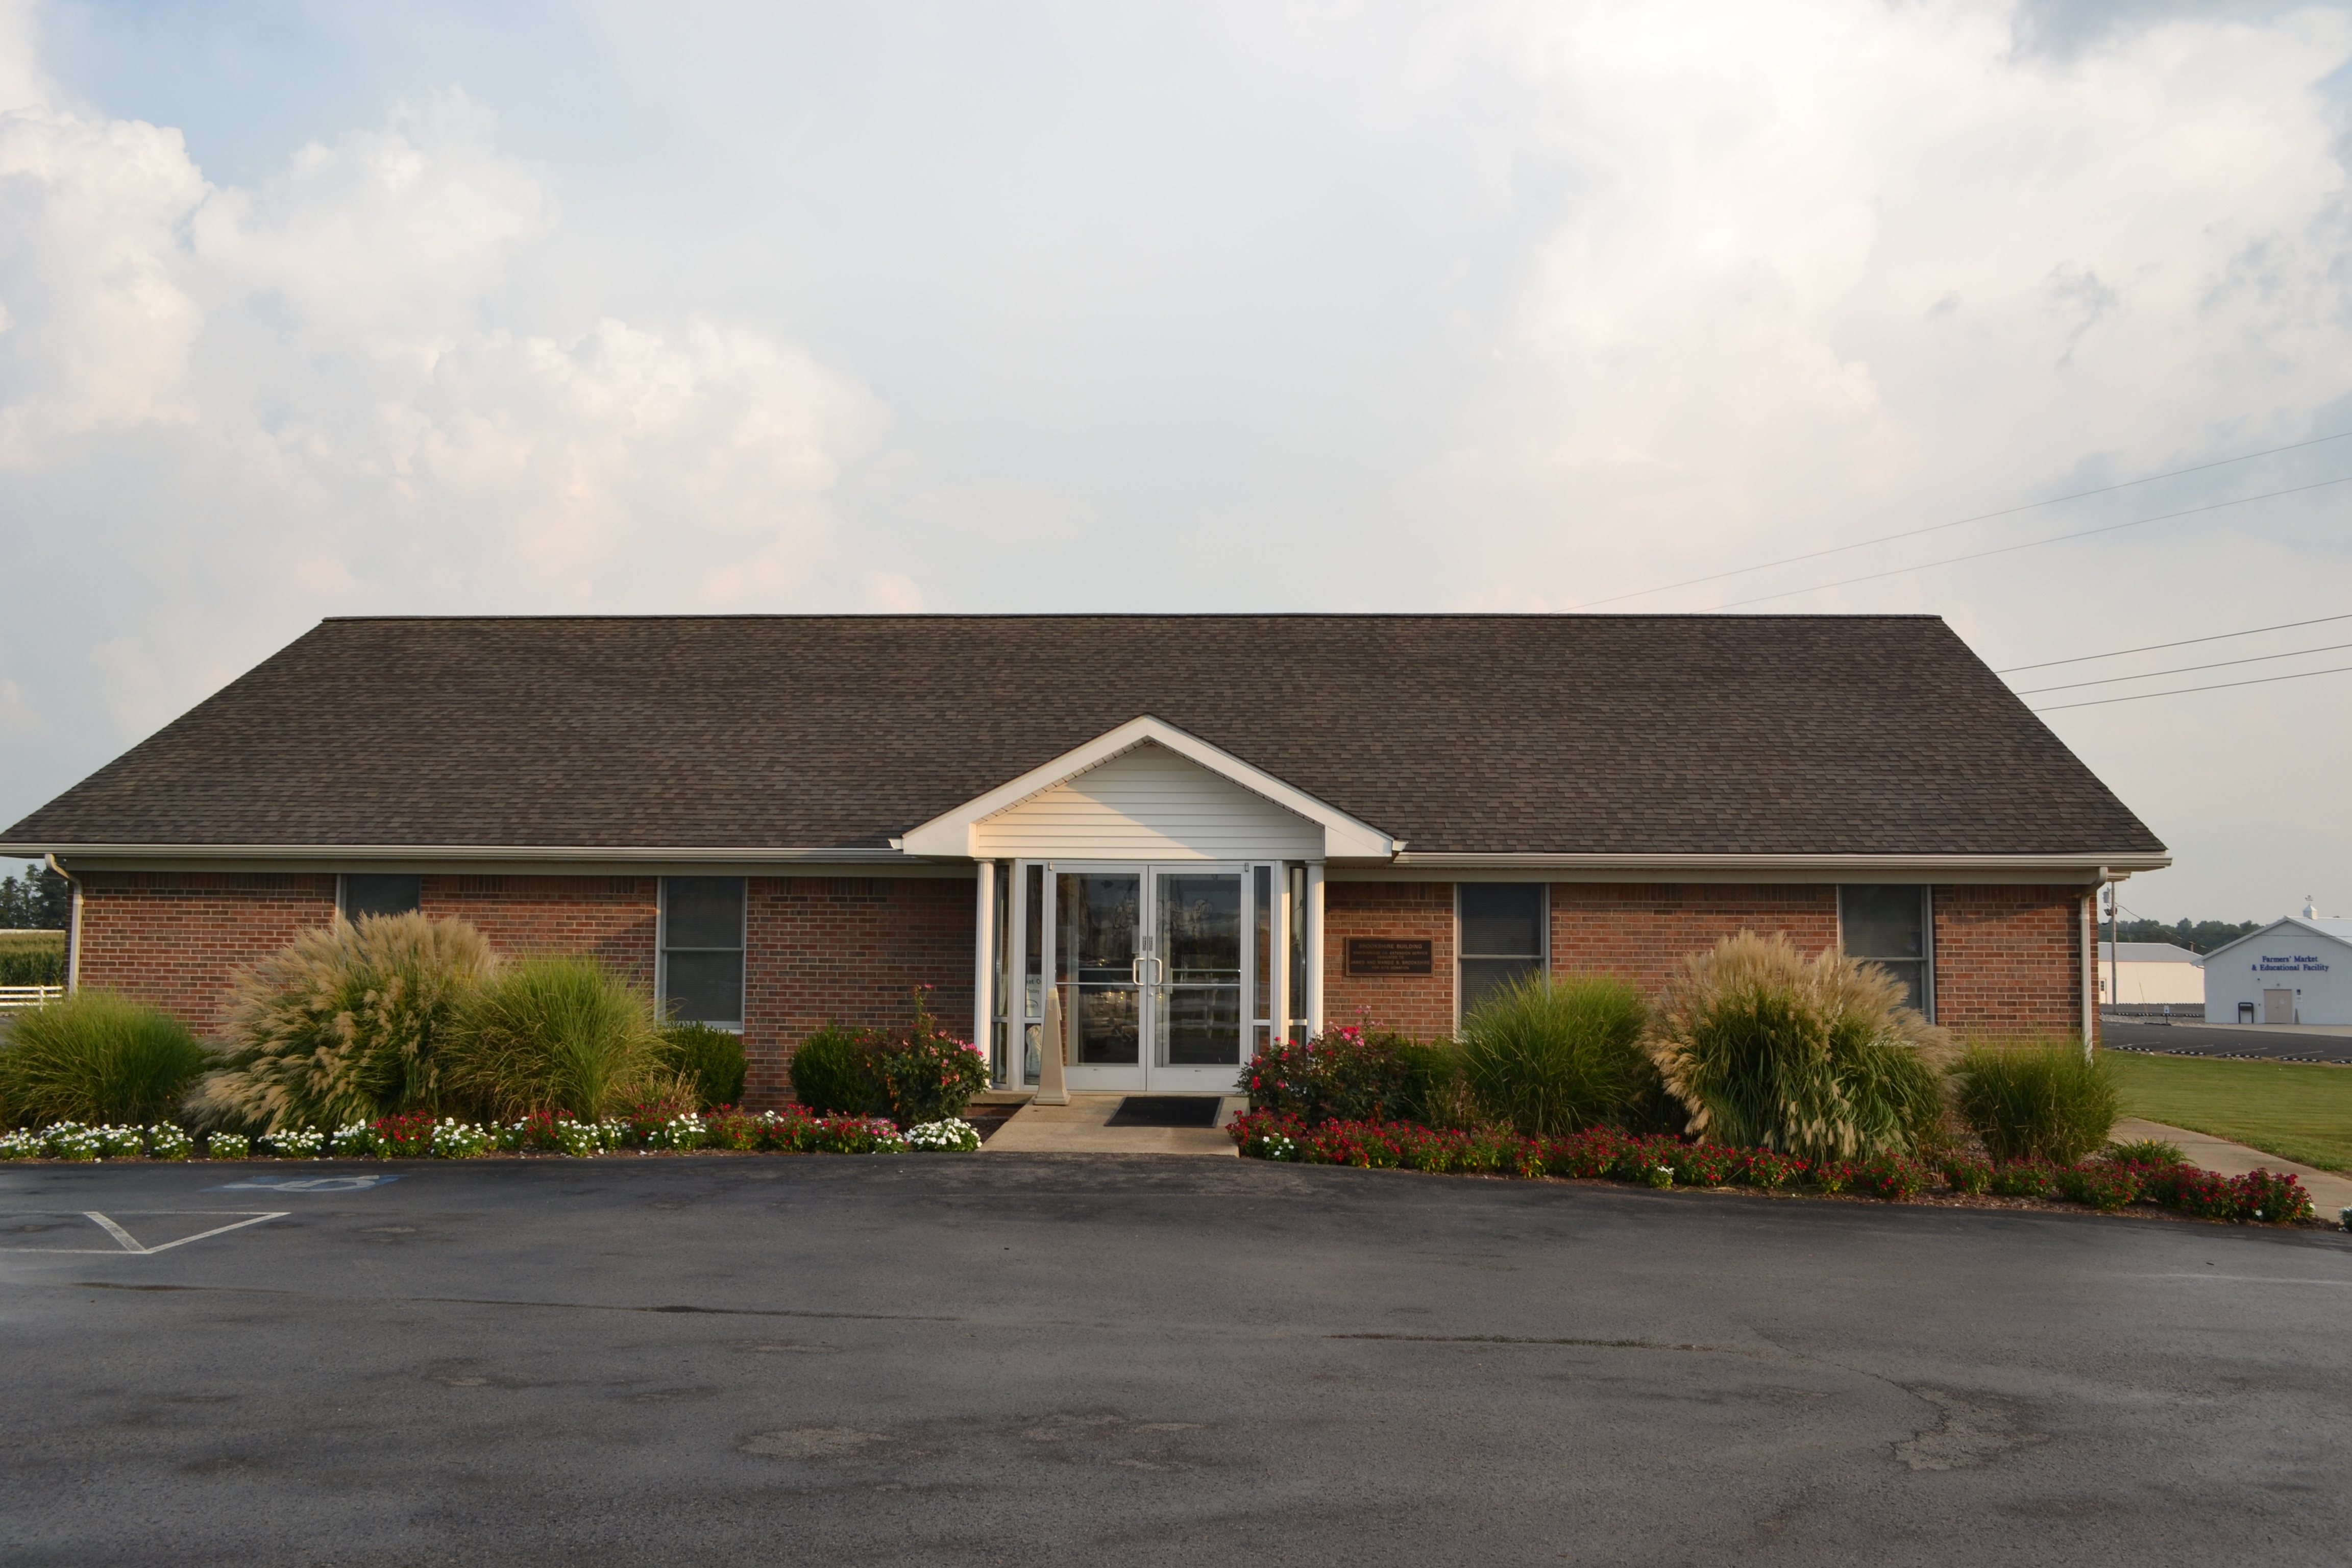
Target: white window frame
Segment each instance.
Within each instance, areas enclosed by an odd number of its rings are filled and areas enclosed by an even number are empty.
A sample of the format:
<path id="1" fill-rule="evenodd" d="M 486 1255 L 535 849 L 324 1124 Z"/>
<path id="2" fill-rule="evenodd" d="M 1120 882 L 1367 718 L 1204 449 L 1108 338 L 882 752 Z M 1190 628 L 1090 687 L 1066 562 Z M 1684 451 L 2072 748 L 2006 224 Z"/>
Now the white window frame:
<path id="1" fill-rule="evenodd" d="M 1539 973 L 1550 974 L 1552 914 L 1549 882 L 1525 883 L 1517 879 L 1467 882 L 1457 880 L 1453 885 L 1453 993 L 1454 1031 L 1458 1037 L 1464 1016 L 1465 988 L 1461 967 L 1466 957 L 1511 957 L 1519 955 L 1468 954 L 1465 950 L 1462 903 L 1462 890 L 1465 886 L 1532 885 L 1541 889 L 1538 962 Z"/>
<path id="2" fill-rule="evenodd" d="M 1930 1024 L 1937 1019 L 1937 948 L 1933 883 L 1917 884 L 1920 891 L 1922 927 L 1922 1016 Z M 1834 883 L 1836 909 L 1836 939 L 1838 953 L 1866 963 L 1906 963 L 1912 961 L 1847 954 L 1843 907 L 1843 889 L 1848 886 L 1903 886 L 1895 883 Z"/>
<path id="3" fill-rule="evenodd" d="M 670 950 L 667 936 L 669 876 L 657 879 L 656 973 L 655 1004 L 658 1014 L 666 1008 L 667 994 L 667 970 Z M 750 905 L 748 878 L 733 878 L 741 887 L 738 952 L 743 963 L 739 1005 L 748 1015 L 750 983 L 748 929 Z M 701 1020 L 707 1026 L 739 1035 L 745 1033 L 745 1019 L 739 1018 L 730 1022 Z M 682 949 L 687 952 L 724 952 L 728 949 Z"/>

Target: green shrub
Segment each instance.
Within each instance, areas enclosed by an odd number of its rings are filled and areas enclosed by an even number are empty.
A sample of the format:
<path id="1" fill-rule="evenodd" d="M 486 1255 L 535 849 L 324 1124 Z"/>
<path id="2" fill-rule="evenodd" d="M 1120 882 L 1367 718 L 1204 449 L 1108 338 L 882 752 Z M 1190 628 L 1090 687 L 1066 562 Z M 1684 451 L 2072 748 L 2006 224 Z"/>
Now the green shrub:
<path id="1" fill-rule="evenodd" d="M 465 1003 L 496 962 L 481 934 L 462 920 L 434 921 L 414 912 L 361 919 L 300 933 L 290 945 L 237 976 L 226 1045 L 188 1097 L 189 1113 L 204 1127 L 259 1131 L 298 1128 L 333 1128 L 407 1110 L 435 1110 L 444 1102 L 440 1054 Z"/>
<path id="2" fill-rule="evenodd" d="M 1396 1048 L 1403 1074 L 1400 1114 L 1409 1120 L 1434 1128 L 1465 1130 L 1478 1124 L 1478 1105 L 1469 1085 L 1460 1047 L 1450 1039 L 1425 1043 L 1406 1041 Z"/>
<path id="3" fill-rule="evenodd" d="M 1909 1201 L 1925 1188 L 1927 1172 L 1914 1160 L 1899 1155 L 1880 1154 L 1861 1164 L 1855 1172 L 1854 1182 L 1867 1194 L 1889 1201 Z"/>
<path id="4" fill-rule="evenodd" d="M 2055 1173 L 2055 1186 L 2062 1195 L 2105 1212 L 2114 1212 L 2130 1205 L 2143 1194 L 2137 1173 L 2129 1168 L 2102 1162 L 2062 1167 Z"/>
<path id="5" fill-rule="evenodd" d="M 663 1026 L 664 1054 L 669 1066 L 695 1088 L 700 1107 L 731 1106 L 740 1103 L 749 1068 L 741 1037 L 732 1032 L 693 1022 L 673 1022 Z"/>
<path id="6" fill-rule="evenodd" d="M 929 985 L 919 985 L 914 992 L 912 1022 L 907 1029 L 893 1035 L 869 1036 L 862 1054 L 862 1066 L 869 1083 L 875 1088 L 882 1109 L 901 1129 L 959 1119 L 973 1097 L 989 1084 L 988 1064 L 984 1052 L 940 1026 L 929 1011 Z"/>
<path id="7" fill-rule="evenodd" d="M 2174 1167 L 2186 1163 L 2186 1155 L 2179 1146 L 2160 1140 L 2146 1139 L 2108 1143 L 2100 1152 L 2100 1157 L 2117 1163 L 2158 1167 Z"/>
<path id="8" fill-rule="evenodd" d="M 1943 1173 L 1948 1184 L 1956 1192 L 1972 1195 L 1981 1195 L 1989 1190 L 1993 1177 L 1993 1169 L 1983 1162 L 1961 1156 L 1953 1156 L 1946 1159 L 1943 1164 Z"/>
<path id="9" fill-rule="evenodd" d="M 1990 1190 L 2000 1196 L 2046 1196 L 2056 1187 L 2056 1171 L 2046 1162 L 2036 1158 L 2005 1163 L 1995 1169 L 1990 1178 Z"/>
<path id="10" fill-rule="evenodd" d="M 2114 1070 L 2104 1058 L 2087 1057 L 2078 1042 L 2063 1039 L 2005 1045 L 1971 1044 L 1962 1055 L 1956 1075 L 1960 1112 L 1997 1159 L 2042 1159 L 2058 1165 L 2072 1165 L 2105 1143 L 2120 1110 L 2120 1087 Z"/>
<path id="11" fill-rule="evenodd" d="M 169 1014 L 112 993 L 87 990 L 17 1015 L 0 1046 L 0 1106 L 12 1124 L 146 1122 L 165 1119 L 175 1111 L 189 1083 L 204 1069 L 205 1055 L 190 1030 Z"/>
<path id="12" fill-rule="evenodd" d="M 863 1069 L 864 1032 L 830 1023 L 803 1037 L 791 1058 L 790 1070 L 794 1098 L 799 1104 L 821 1115 L 867 1115 L 878 1112 L 878 1094 Z"/>
<path id="13" fill-rule="evenodd" d="M 1302 1043 L 1276 1042 L 1251 1060 L 1244 1073 L 1252 1109 L 1295 1118 L 1311 1126 L 1327 1121 L 1384 1121 L 1412 1114 L 1413 1067 L 1405 1053 L 1413 1043 L 1399 1034 L 1359 1026 L 1339 1026 Z"/>
<path id="14" fill-rule="evenodd" d="M 1745 931 L 1683 961 L 1668 981 L 1652 1026 L 1648 1047 L 1665 1089 L 1686 1114 L 1685 1131 L 1722 1142 L 1780 1149 L 1818 1163 L 1937 1147 L 1944 1142 L 1943 1060 L 1950 1049 L 1948 1037 L 1902 1004 L 1903 984 L 1883 969 L 1829 952 L 1808 963 L 1783 937 L 1765 938 Z"/>
<path id="15" fill-rule="evenodd" d="M 692 1099 L 669 1058 L 671 1048 L 657 1025 L 648 994 L 587 956 L 547 956 L 513 961 L 478 985 L 446 1046 L 450 1098 L 505 1120 L 557 1110 L 593 1121 L 646 1101 Z"/>
<path id="16" fill-rule="evenodd" d="M 850 1029 L 833 1022 L 805 1037 L 793 1052 L 791 1068 L 795 1100 L 819 1115 L 889 1116 L 900 1128 L 959 1119 L 974 1096 L 988 1086 L 989 1077 L 985 1054 L 940 1026 L 928 1008 L 928 986 L 915 988 L 911 1024 L 896 1031 L 875 1028 Z"/>
<path id="17" fill-rule="evenodd" d="M 1807 1173 L 1807 1163 L 1796 1157 L 1768 1150 L 1748 1151 L 1742 1174 L 1748 1184 L 1769 1191 L 1778 1191 Z"/>
<path id="18" fill-rule="evenodd" d="M 2280 1224 L 2297 1223 L 2313 1217 L 2313 1206 L 2309 1194 L 2303 1190 L 2297 1176 L 2258 1169 L 2253 1172 L 2230 1179 L 2230 1185 L 2237 1200 L 2237 1218 L 2262 1223 Z"/>
<path id="19" fill-rule="evenodd" d="M 1475 1005 L 1464 1021 L 1461 1058 L 1465 1074 L 1481 1110 L 1528 1136 L 1559 1135 L 1597 1125 L 1616 1123 L 1658 1077 L 1641 1043 L 1650 1010 L 1638 990 L 1622 980 L 1604 976 L 1560 978 L 1537 972 L 1490 992 Z"/>

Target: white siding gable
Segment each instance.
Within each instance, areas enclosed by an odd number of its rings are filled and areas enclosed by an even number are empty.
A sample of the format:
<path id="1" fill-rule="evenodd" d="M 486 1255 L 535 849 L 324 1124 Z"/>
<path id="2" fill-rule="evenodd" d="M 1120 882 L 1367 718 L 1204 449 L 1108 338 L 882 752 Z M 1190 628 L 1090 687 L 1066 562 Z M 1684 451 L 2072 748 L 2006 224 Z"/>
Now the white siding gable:
<path id="1" fill-rule="evenodd" d="M 1100 859 L 1322 859 L 1326 843 L 1321 826 L 1157 743 L 1146 742 L 977 823 L 974 849 L 982 858 Z"/>

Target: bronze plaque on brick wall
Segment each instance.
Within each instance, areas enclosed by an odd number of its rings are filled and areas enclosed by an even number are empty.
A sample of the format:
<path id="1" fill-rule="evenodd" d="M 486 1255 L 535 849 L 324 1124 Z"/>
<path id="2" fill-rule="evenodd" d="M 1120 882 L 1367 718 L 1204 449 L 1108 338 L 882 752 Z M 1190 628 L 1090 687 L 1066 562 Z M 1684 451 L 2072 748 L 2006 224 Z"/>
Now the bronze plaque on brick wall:
<path id="1" fill-rule="evenodd" d="M 1433 973 L 1433 942 L 1429 939 L 1349 938 L 1345 940 L 1345 973 L 1349 975 L 1427 975 Z"/>

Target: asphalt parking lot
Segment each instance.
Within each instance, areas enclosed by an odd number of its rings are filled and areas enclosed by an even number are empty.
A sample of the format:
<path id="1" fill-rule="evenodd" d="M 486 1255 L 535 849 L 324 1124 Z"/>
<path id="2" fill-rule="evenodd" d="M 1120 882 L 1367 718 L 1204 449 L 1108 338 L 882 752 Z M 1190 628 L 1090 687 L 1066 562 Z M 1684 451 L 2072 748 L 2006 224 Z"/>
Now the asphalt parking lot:
<path id="1" fill-rule="evenodd" d="M 1163 1158 L 998 1155 L 10 1168 L 0 1177 L 0 1287 L 10 1365 L 0 1531 L 11 1563 L 2341 1563 L 2352 1444 L 2352 1237 Z M 238 1176 L 396 1176 L 363 1188 L 221 1187 Z"/>
<path id="2" fill-rule="evenodd" d="M 2108 1020 L 2104 1026 L 2107 1044 L 2130 1049 L 2182 1055 L 2342 1063 L 2352 1063 L 2352 1036 L 2292 1033 L 2280 1029 L 2235 1028 L 2213 1025 L 2174 1025 Z"/>

